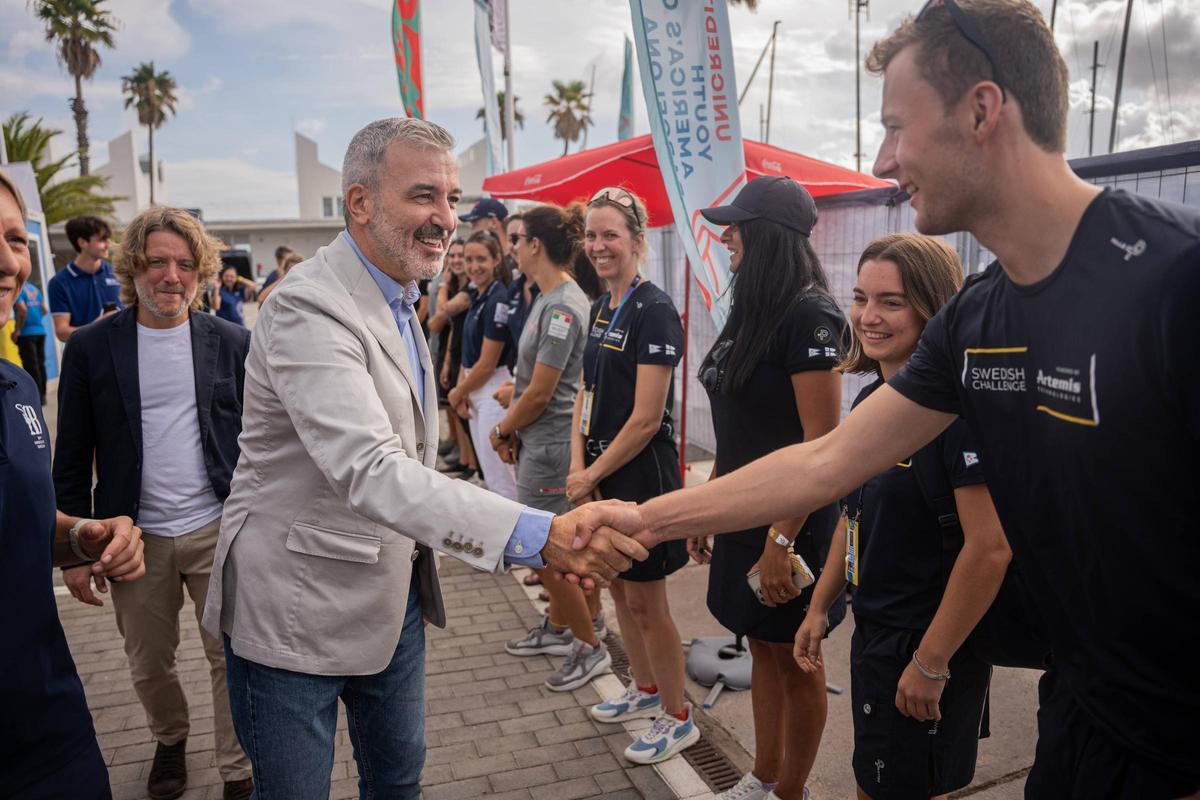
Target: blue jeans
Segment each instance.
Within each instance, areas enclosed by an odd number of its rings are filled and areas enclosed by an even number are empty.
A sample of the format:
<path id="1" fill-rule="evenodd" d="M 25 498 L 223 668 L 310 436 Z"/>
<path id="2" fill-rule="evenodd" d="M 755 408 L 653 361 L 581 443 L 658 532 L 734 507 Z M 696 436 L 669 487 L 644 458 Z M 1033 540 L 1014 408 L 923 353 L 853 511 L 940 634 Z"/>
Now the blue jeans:
<path id="1" fill-rule="evenodd" d="M 389 666 L 375 675 L 338 677 L 311 675 L 268 667 L 237 656 L 224 635 L 230 701 L 235 732 L 252 764 L 256 800 L 324 800 L 329 797 L 339 697 L 346 706 L 350 737 L 359 773 L 359 794 L 365 800 L 416 800 L 420 794 L 420 779 L 425 757 L 424 722 L 424 627 L 417 585 L 414 575 L 402 634 Z"/>

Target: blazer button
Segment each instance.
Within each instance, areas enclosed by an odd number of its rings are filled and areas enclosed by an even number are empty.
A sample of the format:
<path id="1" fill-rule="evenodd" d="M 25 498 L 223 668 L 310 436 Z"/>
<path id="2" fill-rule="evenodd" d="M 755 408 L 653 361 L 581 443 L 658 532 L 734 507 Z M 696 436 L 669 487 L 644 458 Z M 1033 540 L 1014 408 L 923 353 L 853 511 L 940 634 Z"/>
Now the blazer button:
<path id="1" fill-rule="evenodd" d="M 424 442 L 418 442 L 416 446 L 416 451 L 419 453 L 423 453 L 425 449 L 425 445 Z"/>

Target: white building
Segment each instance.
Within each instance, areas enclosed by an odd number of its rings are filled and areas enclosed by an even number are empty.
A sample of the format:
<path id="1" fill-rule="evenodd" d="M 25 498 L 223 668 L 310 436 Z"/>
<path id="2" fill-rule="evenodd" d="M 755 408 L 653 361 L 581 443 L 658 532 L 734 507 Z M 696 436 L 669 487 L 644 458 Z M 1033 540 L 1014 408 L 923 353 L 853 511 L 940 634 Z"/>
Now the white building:
<path id="1" fill-rule="evenodd" d="M 138 213 L 148 207 L 150 202 L 150 166 L 148 156 L 138 157 L 133 131 L 129 131 L 108 142 L 109 162 L 94 169 L 93 173 L 108 179 L 106 193 L 124 198 L 115 203 L 116 218 L 119 224 L 126 222 Z M 162 161 L 158 160 L 155 185 L 155 201 L 160 204 L 169 203 L 169 198 Z"/>
<path id="2" fill-rule="evenodd" d="M 340 170 L 319 162 L 317 143 L 297 131 L 294 135 L 296 169 L 300 220 L 343 218 Z"/>

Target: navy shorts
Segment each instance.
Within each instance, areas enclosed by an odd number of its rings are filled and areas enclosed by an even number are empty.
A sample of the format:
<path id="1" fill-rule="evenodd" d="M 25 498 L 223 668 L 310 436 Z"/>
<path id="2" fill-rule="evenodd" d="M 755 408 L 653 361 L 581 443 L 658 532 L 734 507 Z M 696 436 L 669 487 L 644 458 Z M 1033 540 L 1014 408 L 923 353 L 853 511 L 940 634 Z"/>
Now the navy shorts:
<path id="1" fill-rule="evenodd" d="M 851 646 L 851 691 L 855 744 L 852 761 L 856 782 L 874 800 L 922 798 L 950 792 L 968 785 L 973 778 L 991 671 L 991 667 L 963 648 L 949 661 L 951 675 L 940 700 L 941 721 L 920 721 L 901 714 L 895 704 L 898 683 L 924 633 L 880 625 L 856 616 Z"/>

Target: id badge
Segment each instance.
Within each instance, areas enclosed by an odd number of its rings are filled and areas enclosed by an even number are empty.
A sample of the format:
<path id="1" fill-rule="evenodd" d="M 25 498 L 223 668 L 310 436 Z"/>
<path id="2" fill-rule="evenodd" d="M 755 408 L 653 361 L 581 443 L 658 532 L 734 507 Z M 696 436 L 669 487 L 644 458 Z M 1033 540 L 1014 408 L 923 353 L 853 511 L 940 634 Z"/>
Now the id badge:
<path id="1" fill-rule="evenodd" d="M 594 397 L 594 390 L 585 390 L 581 410 L 580 433 L 585 436 L 590 435 L 590 426 Z"/>
<path id="2" fill-rule="evenodd" d="M 853 519 L 847 518 L 846 527 L 846 554 L 845 559 L 846 569 L 845 573 L 847 581 L 856 587 L 859 582 L 859 524 L 857 514 Z"/>

